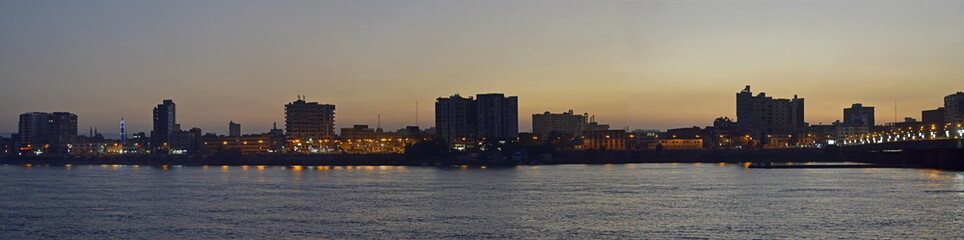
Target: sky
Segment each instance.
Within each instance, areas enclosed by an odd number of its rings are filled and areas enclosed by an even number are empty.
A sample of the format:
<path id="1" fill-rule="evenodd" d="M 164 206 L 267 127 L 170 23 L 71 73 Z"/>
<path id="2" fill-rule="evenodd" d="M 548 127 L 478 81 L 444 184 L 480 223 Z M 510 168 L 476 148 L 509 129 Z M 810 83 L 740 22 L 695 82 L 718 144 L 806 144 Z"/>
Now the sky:
<path id="1" fill-rule="evenodd" d="M 842 117 L 842 109 L 856 103 L 877 107 L 877 122 L 890 122 L 896 117 L 920 117 L 920 110 L 941 107 L 943 97 L 964 88 L 964 1 L 900 0 L 771 1 L 767 0 L 571 1 L 469 1 L 451 0 L 429 1 L 244 1 L 240 0 L 102 1 L 0 0 L 0 132 L 16 132 L 19 113 L 65 111 L 78 114 L 81 133 L 94 126 L 102 132 L 117 132 L 117 122 L 124 117 L 129 132 L 150 131 L 152 108 L 164 99 L 175 99 L 178 121 L 184 128 L 201 127 L 205 132 L 226 133 L 228 121 L 240 122 L 244 133 L 266 132 L 275 121 L 283 128 L 283 105 L 304 94 L 308 100 L 336 105 L 336 128 L 349 127 L 353 124 L 377 125 L 379 113 L 383 129 L 392 130 L 415 124 L 417 101 L 419 125 L 425 129 L 434 125 L 434 100 L 439 97 L 497 92 L 519 97 L 520 131 L 531 131 L 531 113 L 568 111 L 587 112 L 615 128 L 656 129 L 710 125 L 717 116 L 735 117 L 735 94 L 749 84 L 754 91 L 781 98 L 806 98 L 806 122 L 827 124 Z"/>

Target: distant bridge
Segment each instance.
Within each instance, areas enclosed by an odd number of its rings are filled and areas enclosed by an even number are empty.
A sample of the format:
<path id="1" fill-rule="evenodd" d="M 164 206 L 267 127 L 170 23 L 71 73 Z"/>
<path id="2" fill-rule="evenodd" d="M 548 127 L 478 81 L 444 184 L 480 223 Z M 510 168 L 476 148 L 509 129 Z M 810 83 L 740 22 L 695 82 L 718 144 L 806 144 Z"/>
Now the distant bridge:
<path id="1" fill-rule="evenodd" d="M 937 139 L 910 141 L 888 142 L 871 144 L 845 145 L 840 148 L 839 157 L 842 160 L 847 161 L 871 163 L 912 167 L 930 168 L 954 170 L 964 170 L 964 139 L 959 138 L 953 139 Z"/>
<path id="2" fill-rule="evenodd" d="M 848 136 L 843 140 L 842 145 L 847 146 L 873 144 L 880 144 L 898 142 L 913 142 L 926 141 L 943 140 L 964 139 L 964 123 L 928 124 L 921 123 L 908 126 L 892 127 L 882 131 L 878 131 L 862 134 Z"/>

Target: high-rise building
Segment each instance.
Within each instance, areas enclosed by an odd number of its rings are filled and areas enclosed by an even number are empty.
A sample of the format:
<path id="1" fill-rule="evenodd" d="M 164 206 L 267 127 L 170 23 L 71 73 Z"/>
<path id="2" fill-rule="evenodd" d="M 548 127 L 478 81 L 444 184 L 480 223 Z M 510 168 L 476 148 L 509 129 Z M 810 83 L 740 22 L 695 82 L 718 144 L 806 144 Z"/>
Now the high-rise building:
<path id="1" fill-rule="evenodd" d="M 518 135 L 518 100 L 516 96 L 507 97 L 499 92 L 489 94 L 478 94 L 474 99 L 470 97 L 466 98 L 456 94 L 447 98 L 438 98 L 435 104 L 436 116 L 436 126 L 437 136 L 444 141 L 459 141 L 466 140 L 473 141 L 479 138 L 501 139 L 514 138 Z"/>
<path id="2" fill-rule="evenodd" d="M 804 121 L 804 99 L 796 96 L 792 99 L 776 99 L 767 96 L 762 92 L 753 97 L 749 84 L 742 92 L 737 93 L 737 128 L 741 131 L 758 135 L 763 134 L 782 134 L 798 132 L 804 130 L 807 124 Z"/>
<path id="3" fill-rule="evenodd" d="M 949 95 L 944 98 L 944 122 L 948 123 L 957 122 L 964 122 L 964 92 L 958 92 L 954 94 Z"/>
<path id="4" fill-rule="evenodd" d="M 475 101 L 472 97 L 465 98 L 457 94 L 446 98 L 438 98 L 435 104 L 436 134 L 441 140 L 449 142 L 465 139 L 466 140 L 474 140 L 477 136 L 477 124 L 478 118 L 477 105 Z"/>
<path id="5" fill-rule="evenodd" d="M 316 102 L 306 102 L 303 97 L 299 97 L 298 100 L 285 105 L 286 122 L 285 129 L 288 138 L 301 141 L 318 140 L 327 140 L 335 138 L 334 123 L 335 105 L 327 104 L 320 104 Z"/>
<path id="6" fill-rule="evenodd" d="M 588 113 L 577 115 L 573 113 L 573 109 L 567 112 L 561 113 L 554 113 L 546 112 L 542 114 L 532 114 L 532 131 L 533 133 L 543 137 L 548 137 L 553 133 L 560 135 L 575 136 L 586 130 L 588 125 Z"/>
<path id="7" fill-rule="evenodd" d="M 158 152 L 164 152 L 156 150 L 169 149 L 171 137 L 175 132 L 180 130 L 176 122 L 176 106 L 172 99 L 165 99 L 162 103 L 156 106 L 153 110 L 153 128 L 151 132 L 152 146 L 153 149 Z"/>
<path id="8" fill-rule="evenodd" d="M 237 137 L 241 136 L 241 124 L 230 121 L 229 124 L 229 136 L 233 137 Z"/>
<path id="9" fill-rule="evenodd" d="M 478 137 L 499 139 L 516 138 L 518 135 L 518 98 L 515 96 L 506 97 L 503 93 L 491 93 L 489 94 L 478 94 L 476 97 L 478 117 L 477 123 Z"/>
<path id="10" fill-rule="evenodd" d="M 33 112 L 31 113 L 25 113 L 20 115 L 18 136 L 20 137 L 19 142 L 21 147 L 32 151 L 39 150 L 46 152 L 65 153 L 69 151 L 68 144 L 72 143 L 77 136 L 78 126 L 78 119 L 76 114 L 65 112 L 44 113 L 40 112 Z"/>
<path id="11" fill-rule="evenodd" d="M 874 126 L 875 122 L 874 118 L 875 112 L 874 107 L 864 106 L 859 103 L 854 103 L 851 108 L 846 108 L 843 110 L 844 118 L 844 124 L 848 125 L 865 126 Z"/>

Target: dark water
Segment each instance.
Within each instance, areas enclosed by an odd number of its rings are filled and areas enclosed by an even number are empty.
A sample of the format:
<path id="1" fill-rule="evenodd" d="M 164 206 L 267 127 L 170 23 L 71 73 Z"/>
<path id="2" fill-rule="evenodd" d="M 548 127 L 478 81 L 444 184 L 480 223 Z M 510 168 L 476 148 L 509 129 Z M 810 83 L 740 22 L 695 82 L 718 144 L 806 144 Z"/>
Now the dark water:
<path id="1" fill-rule="evenodd" d="M 857 238 L 964 239 L 964 173 L 911 169 L 747 169 L 737 165 L 699 164 L 633 164 L 629 165 L 594 165 L 530 166 L 502 169 L 449 169 L 413 167 L 360 167 L 327 169 L 267 167 L 190 167 L 163 169 L 150 167 L 116 166 L 32 167 L 0 166 L 0 239 L 215 239 L 234 238 L 257 239 L 428 239 L 453 238 L 598 239 L 749 239 L 753 238 L 776 239 L 852 239 Z"/>

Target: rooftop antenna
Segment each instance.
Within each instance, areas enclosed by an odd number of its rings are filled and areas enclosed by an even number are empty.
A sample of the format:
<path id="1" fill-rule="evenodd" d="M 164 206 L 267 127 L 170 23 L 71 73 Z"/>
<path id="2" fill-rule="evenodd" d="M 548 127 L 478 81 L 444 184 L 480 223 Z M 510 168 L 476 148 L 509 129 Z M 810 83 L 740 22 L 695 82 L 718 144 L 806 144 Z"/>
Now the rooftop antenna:
<path id="1" fill-rule="evenodd" d="M 381 123 L 380 118 L 381 120 L 381 116 L 379 113 L 378 116 L 377 126 L 376 130 L 381 129 Z"/>
<path id="2" fill-rule="evenodd" d="M 897 107 L 898 101 L 897 97 L 895 97 L 894 104 L 894 119 L 895 127 L 897 122 L 898 116 L 898 109 Z"/>
<path id="3" fill-rule="evenodd" d="M 419 126 L 418 111 L 418 101 L 416 101 L 415 106 L 415 126 Z"/>

